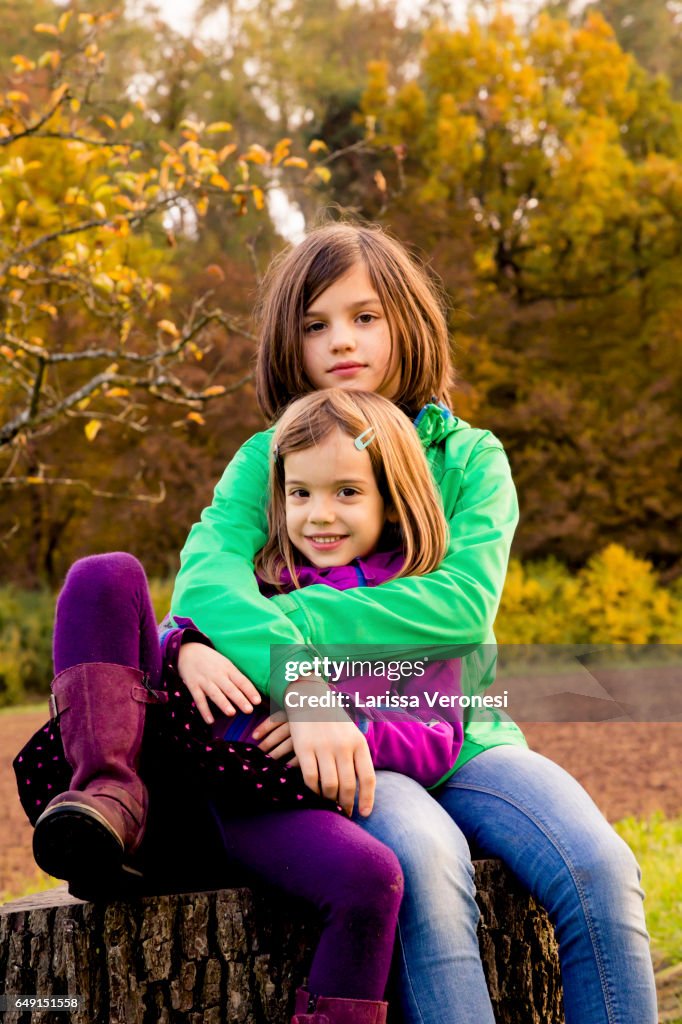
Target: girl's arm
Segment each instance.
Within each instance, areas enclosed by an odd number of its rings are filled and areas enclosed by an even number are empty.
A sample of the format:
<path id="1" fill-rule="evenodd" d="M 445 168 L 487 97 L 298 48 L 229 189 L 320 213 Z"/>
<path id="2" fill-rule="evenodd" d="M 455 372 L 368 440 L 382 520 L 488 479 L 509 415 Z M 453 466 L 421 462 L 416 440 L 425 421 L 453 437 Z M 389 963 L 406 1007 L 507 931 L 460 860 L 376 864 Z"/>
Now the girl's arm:
<path id="1" fill-rule="evenodd" d="M 372 588 L 357 588 L 341 592 L 318 584 L 270 600 L 281 607 L 304 635 L 314 638 L 315 645 L 363 645 L 362 654 L 369 657 L 375 648 L 378 657 L 393 655 L 418 656 L 428 646 L 430 657 L 465 654 L 464 650 L 453 652 L 453 645 L 475 645 L 491 641 L 491 631 L 503 589 L 511 541 L 518 519 L 518 506 L 508 461 L 498 441 L 491 435 L 483 435 L 464 467 L 447 469 L 440 485 L 450 528 L 450 540 L 446 555 L 438 570 L 426 576 L 403 578 Z"/>

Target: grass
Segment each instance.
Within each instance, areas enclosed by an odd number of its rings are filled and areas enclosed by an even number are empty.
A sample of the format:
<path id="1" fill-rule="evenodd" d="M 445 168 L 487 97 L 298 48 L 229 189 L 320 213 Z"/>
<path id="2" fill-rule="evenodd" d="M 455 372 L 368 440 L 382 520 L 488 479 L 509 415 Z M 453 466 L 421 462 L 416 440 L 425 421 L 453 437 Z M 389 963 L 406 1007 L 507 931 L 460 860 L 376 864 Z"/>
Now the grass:
<path id="1" fill-rule="evenodd" d="M 642 869 L 642 884 L 646 894 L 645 905 L 648 926 L 654 951 L 671 965 L 682 962 L 682 903 L 679 896 L 682 891 L 682 817 L 667 820 L 662 814 L 658 813 L 646 820 L 627 818 L 615 824 L 616 830 L 632 849 Z"/>
<path id="2" fill-rule="evenodd" d="M 36 868 L 34 876 L 26 880 L 18 889 L 0 893 L 0 904 L 8 903 L 25 896 L 32 895 L 54 888 L 63 884 L 62 880 L 53 878 Z"/>
<path id="3" fill-rule="evenodd" d="M 38 711 L 42 709 L 45 713 L 46 719 L 49 715 L 47 704 L 47 700 L 49 693 L 42 697 L 36 697 L 35 701 L 3 707 L 0 707 L 0 715 L 10 715 L 14 714 Z"/>

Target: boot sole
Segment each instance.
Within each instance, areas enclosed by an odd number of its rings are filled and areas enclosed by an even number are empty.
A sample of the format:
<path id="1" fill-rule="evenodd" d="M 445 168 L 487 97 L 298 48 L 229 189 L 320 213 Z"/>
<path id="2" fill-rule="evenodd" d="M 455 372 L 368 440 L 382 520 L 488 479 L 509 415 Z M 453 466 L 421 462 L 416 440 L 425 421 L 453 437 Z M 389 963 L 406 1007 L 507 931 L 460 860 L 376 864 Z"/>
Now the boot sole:
<path id="1" fill-rule="evenodd" d="M 63 803 L 44 812 L 36 823 L 33 836 L 33 851 L 35 859 L 40 868 L 54 877 L 91 886 L 117 876 L 121 872 L 124 852 L 123 844 L 104 816 L 93 809 L 78 803 Z"/>

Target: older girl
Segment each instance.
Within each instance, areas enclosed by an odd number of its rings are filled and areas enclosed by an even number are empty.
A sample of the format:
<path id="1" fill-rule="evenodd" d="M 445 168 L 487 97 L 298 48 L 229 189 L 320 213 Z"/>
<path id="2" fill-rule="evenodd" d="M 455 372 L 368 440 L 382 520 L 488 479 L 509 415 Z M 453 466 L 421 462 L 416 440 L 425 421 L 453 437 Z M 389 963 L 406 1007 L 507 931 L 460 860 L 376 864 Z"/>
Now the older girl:
<path id="1" fill-rule="evenodd" d="M 243 672 L 265 693 L 284 689 L 276 668 L 271 678 L 270 645 L 309 657 L 308 644 L 348 643 L 381 645 L 387 656 L 395 645 L 484 644 L 464 660 L 464 675 L 483 687 L 493 679 L 492 627 L 503 587 L 510 544 L 517 520 L 516 497 L 503 447 L 490 433 L 469 427 L 448 410 L 451 369 L 446 325 L 439 299 L 425 272 L 400 245 L 378 229 L 342 224 L 317 229 L 273 265 L 261 303 L 257 393 L 264 415 L 274 421 L 293 396 L 331 386 L 380 392 L 412 416 L 440 491 L 451 537 L 438 571 L 343 593 L 315 585 L 265 602 L 252 582 L 253 558 L 265 541 L 267 528 L 262 498 L 267 486 L 269 433 L 256 435 L 239 450 L 217 486 L 213 503 L 188 536 L 173 599 L 174 612 L 193 618 L 226 658 L 208 668 L 197 645 L 188 645 L 181 660 L 182 676 L 196 699 L 229 700 Z M 291 723 L 291 738 L 309 787 L 336 799 L 350 771 L 357 777 L 358 791 L 362 826 L 397 852 L 407 881 L 399 922 L 400 990 L 407 1020 L 427 1024 L 493 1024 L 493 1013 L 480 961 L 470 847 L 501 859 L 550 913 L 559 943 L 567 1024 L 655 1024 L 655 990 L 636 861 L 577 782 L 559 767 L 527 749 L 519 728 L 493 715 L 468 724 L 455 773 L 433 796 L 397 773 L 377 773 L 376 790 L 369 769 L 356 770 L 346 739 L 330 724 Z"/>

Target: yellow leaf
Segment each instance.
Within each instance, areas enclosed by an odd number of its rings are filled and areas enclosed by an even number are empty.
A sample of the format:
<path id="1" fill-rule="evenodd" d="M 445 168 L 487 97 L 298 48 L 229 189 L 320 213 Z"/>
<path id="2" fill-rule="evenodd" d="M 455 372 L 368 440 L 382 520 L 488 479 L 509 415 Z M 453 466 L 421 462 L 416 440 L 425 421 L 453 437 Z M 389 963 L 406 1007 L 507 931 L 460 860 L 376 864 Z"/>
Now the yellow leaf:
<path id="1" fill-rule="evenodd" d="M 273 150 L 272 159 L 273 165 L 276 166 L 289 155 L 292 140 L 289 138 L 283 138 L 277 142 Z"/>
<path id="2" fill-rule="evenodd" d="M 117 126 L 115 120 L 107 114 L 99 116 L 99 120 L 101 121 L 108 127 L 113 130 L 115 130 Z"/>
<path id="3" fill-rule="evenodd" d="M 53 91 L 48 102 L 50 106 L 56 106 L 62 100 L 69 89 L 69 85 L 67 82 L 63 82 L 60 86 Z"/>
<path id="4" fill-rule="evenodd" d="M 121 119 L 119 123 L 120 128 L 124 130 L 128 128 L 133 124 L 134 120 L 134 116 L 132 112 L 128 111 Z"/>
<path id="5" fill-rule="evenodd" d="M 252 144 L 242 158 L 243 159 L 256 164 L 263 165 L 269 163 L 270 159 L 270 153 L 261 146 L 257 144 Z"/>
<path id="6" fill-rule="evenodd" d="M 22 55 L 15 55 L 11 57 L 11 61 L 19 73 L 35 69 L 35 62 Z"/>
<path id="7" fill-rule="evenodd" d="M 205 389 L 202 393 L 202 397 L 209 397 L 221 395 L 226 392 L 226 387 L 218 385 L 214 385 Z"/>
<path id="8" fill-rule="evenodd" d="M 298 157 L 289 157 L 283 161 L 283 166 L 287 167 L 308 168 L 308 162 L 304 158 Z"/>
<path id="9" fill-rule="evenodd" d="M 320 152 L 324 152 L 328 151 L 328 146 L 323 140 L 319 139 L 315 139 L 311 141 L 308 147 L 308 151 L 313 154 Z"/>
<path id="10" fill-rule="evenodd" d="M 217 121 L 209 124 L 206 128 L 206 133 L 213 134 L 224 132 L 228 132 L 232 130 L 232 124 L 225 121 Z"/>
<path id="11" fill-rule="evenodd" d="M 38 309 L 49 314 L 53 319 L 57 317 L 57 308 L 52 304 L 45 302 L 39 304 Z"/>
<path id="12" fill-rule="evenodd" d="M 29 98 L 27 94 L 23 92 L 15 90 L 13 90 L 6 93 L 6 99 L 13 103 L 25 103 L 29 102 Z"/>
<path id="13" fill-rule="evenodd" d="M 186 129 L 193 134 L 198 135 L 204 130 L 205 124 L 204 122 L 197 122 L 191 119 L 187 118 L 181 121 L 179 127 L 182 129 Z"/>
<path id="14" fill-rule="evenodd" d="M 87 408 L 91 401 L 91 397 L 89 396 L 77 403 L 77 408 L 80 410 Z"/>
<path id="15" fill-rule="evenodd" d="M 107 215 L 106 209 L 103 203 L 98 201 L 91 204 L 91 207 L 94 213 L 101 219 L 105 219 Z"/>
<path id="16" fill-rule="evenodd" d="M 104 273 L 98 273 L 93 277 L 92 282 L 94 286 L 109 294 L 113 293 L 115 286 L 114 282 L 110 276 Z"/>
<path id="17" fill-rule="evenodd" d="M 331 172 L 329 168 L 322 166 L 318 166 L 313 169 L 313 173 L 325 184 L 329 182 L 331 178 Z"/>
<path id="18" fill-rule="evenodd" d="M 111 363 L 104 372 L 107 374 L 114 374 L 118 371 L 119 367 L 118 363 Z"/>
<path id="19" fill-rule="evenodd" d="M 41 337 L 35 336 L 30 336 L 30 343 L 40 347 L 44 346 L 44 341 Z"/>
<path id="20" fill-rule="evenodd" d="M 73 113 L 79 113 L 81 106 L 81 100 L 75 97 L 70 100 L 69 106 Z"/>
<path id="21" fill-rule="evenodd" d="M 112 387 L 107 392 L 107 397 L 123 397 L 129 395 L 129 391 L 127 388 L 117 387 Z"/>
<path id="22" fill-rule="evenodd" d="M 229 191 L 231 187 L 229 181 L 221 174 L 213 174 L 209 179 L 210 184 L 223 190 L 224 191 Z"/>
<path id="23" fill-rule="evenodd" d="M 72 16 L 73 11 L 68 11 L 61 15 L 58 21 L 58 30 L 61 34 L 65 30 Z"/>
<path id="24" fill-rule="evenodd" d="M 86 424 L 84 430 L 86 437 L 90 442 L 94 441 L 102 426 L 102 422 L 96 419 L 91 419 Z"/>
<path id="25" fill-rule="evenodd" d="M 44 484 L 45 481 L 44 478 L 35 476 L 27 476 L 25 479 L 26 483 L 34 485 L 39 485 Z"/>
<path id="26" fill-rule="evenodd" d="M 13 360 L 15 357 L 15 352 L 6 345 L 0 345 L 0 353 L 8 360 Z"/>
<path id="27" fill-rule="evenodd" d="M 38 23 L 33 26 L 33 31 L 37 33 L 48 34 L 56 36 L 60 33 L 57 26 L 51 24 L 43 23 Z"/>
<path id="28" fill-rule="evenodd" d="M 50 66 L 54 69 L 56 69 L 61 61 L 61 52 L 58 50 L 50 50 L 44 52 L 38 59 L 38 67 L 42 68 Z"/>
<path id="29" fill-rule="evenodd" d="M 218 163 L 222 163 L 225 159 L 235 151 L 237 147 L 236 144 L 229 144 L 220 149 L 217 153 L 217 159 Z"/>
<path id="30" fill-rule="evenodd" d="M 179 332 L 175 324 L 171 320 L 163 319 L 157 322 L 157 325 L 160 330 L 176 338 L 179 337 Z"/>
<path id="31" fill-rule="evenodd" d="M 385 177 L 381 170 L 377 170 L 374 175 L 373 179 L 377 187 L 380 192 L 385 193 L 387 188 L 387 185 Z"/>
<path id="32" fill-rule="evenodd" d="M 186 419 L 190 421 L 194 422 L 200 425 L 205 425 L 205 420 L 201 414 L 193 411 L 188 413 Z"/>
<path id="33" fill-rule="evenodd" d="M 253 186 L 252 192 L 254 203 L 257 210 L 263 210 L 265 203 L 263 190 L 257 186 Z"/>
<path id="34" fill-rule="evenodd" d="M 33 271 L 33 267 L 25 265 L 19 265 L 10 267 L 9 274 L 22 280 L 27 279 Z"/>
<path id="35" fill-rule="evenodd" d="M 207 196 L 202 196 L 196 201 L 195 206 L 197 212 L 199 216 L 205 216 L 208 209 L 209 203 Z"/>

